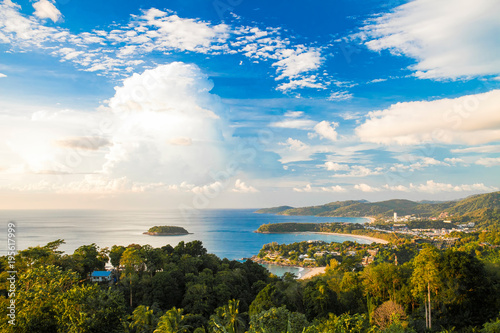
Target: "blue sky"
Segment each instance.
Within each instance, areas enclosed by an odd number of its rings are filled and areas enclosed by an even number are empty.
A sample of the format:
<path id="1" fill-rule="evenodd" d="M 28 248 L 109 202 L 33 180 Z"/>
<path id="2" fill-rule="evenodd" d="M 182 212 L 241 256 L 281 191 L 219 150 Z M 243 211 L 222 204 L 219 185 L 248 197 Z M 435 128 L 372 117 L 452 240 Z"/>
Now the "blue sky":
<path id="1" fill-rule="evenodd" d="M 0 4 L 0 208 L 167 208 L 196 209 L 226 207 L 261 207 L 285 204 L 300 206 L 350 199 L 381 200 L 395 198 L 447 200 L 500 189 L 500 41 L 499 2 L 494 0 L 429 2 L 424 0 L 402 1 L 250 1 L 246 0 L 117 2 L 60 0 L 20 1 L 3 0 Z"/>

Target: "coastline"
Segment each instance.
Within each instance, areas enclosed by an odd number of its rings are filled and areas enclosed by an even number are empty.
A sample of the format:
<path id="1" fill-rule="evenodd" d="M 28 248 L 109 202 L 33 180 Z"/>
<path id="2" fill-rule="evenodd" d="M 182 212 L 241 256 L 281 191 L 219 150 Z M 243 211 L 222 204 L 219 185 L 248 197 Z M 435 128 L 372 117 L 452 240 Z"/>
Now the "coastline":
<path id="1" fill-rule="evenodd" d="M 309 279 L 315 276 L 325 273 L 326 269 L 326 267 L 322 266 L 324 267 L 320 267 L 306 268 L 308 270 L 305 274 L 300 276 L 298 279 L 299 280 L 304 280 Z"/>
<path id="2" fill-rule="evenodd" d="M 377 218 L 366 216 L 362 218 L 364 218 L 369 220 L 368 224 L 369 223 L 371 224 L 373 223 L 377 220 L 375 219 Z"/>
<path id="3" fill-rule="evenodd" d="M 325 232 L 310 232 L 308 233 L 323 234 L 334 235 L 343 236 L 347 236 L 355 238 L 359 238 L 367 240 L 372 240 L 370 241 L 378 243 L 383 244 L 387 244 L 390 242 L 389 241 L 378 238 L 373 237 L 369 236 L 352 234 L 339 233 Z"/>

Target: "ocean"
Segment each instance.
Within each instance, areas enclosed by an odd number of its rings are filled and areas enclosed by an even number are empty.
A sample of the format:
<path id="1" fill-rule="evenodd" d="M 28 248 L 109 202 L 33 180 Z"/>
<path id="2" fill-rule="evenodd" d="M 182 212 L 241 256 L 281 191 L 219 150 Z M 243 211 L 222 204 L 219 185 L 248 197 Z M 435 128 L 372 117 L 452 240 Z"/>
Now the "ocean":
<path id="1" fill-rule="evenodd" d="M 247 258 L 257 254 L 263 245 L 271 242 L 288 243 L 311 240 L 321 240 L 329 242 L 341 242 L 353 239 L 359 243 L 370 243 L 370 241 L 355 237 L 304 233 L 284 234 L 260 234 L 254 232 L 261 224 L 283 222 L 339 222 L 362 223 L 367 221 L 362 218 L 319 217 L 311 216 L 284 216 L 268 214 L 256 214 L 254 209 L 219 209 L 215 210 L 201 210 L 185 218 L 179 210 L 147 211 L 76 210 L 0 210 L 0 219 L 3 225 L 3 230 L 0 234 L 0 240 L 5 246 L 0 247 L 0 255 L 5 255 L 7 251 L 7 223 L 14 220 L 17 226 L 15 236 L 17 251 L 33 246 L 42 245 L 61 238 L 66 242 L 59 249 L 70 254 L 80 246 L 94 243 L 101 247 L 110 247 L 114 245 L 128 245 L 133 243 L 142 245 L 149 244 L 154 247 L 160 247 L 169 244 L 174 246 L 181 241 L 201 240 L 208 251 L 222 258 L 235 259 Z M 157 225 L 171 225 L 183 227 L 192 234 L 179 236 L 151 236 L 142 234 L 151 227 Z M 275 274 L 280 275 L 287 271 L 300 275 L 302 269 L 270 265 L 266 267 Z"/>

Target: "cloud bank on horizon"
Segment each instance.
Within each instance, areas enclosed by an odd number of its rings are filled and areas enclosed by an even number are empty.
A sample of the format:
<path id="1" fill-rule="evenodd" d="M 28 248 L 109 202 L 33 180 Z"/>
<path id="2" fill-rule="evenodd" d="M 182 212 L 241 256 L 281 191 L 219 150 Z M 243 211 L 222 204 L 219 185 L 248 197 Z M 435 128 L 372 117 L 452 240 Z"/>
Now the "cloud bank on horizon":
<path id="1" fill-rule="evenodd" d="M 0 51 L 5 56 L 0 68 L 0 155 L 0 193 L 6 208 L 58 207 L 62 201 L 69 207 L 104 207 L 111 204 L 121 207 L 253 207 L 283 204 L 305 205 L 347 199 L 381 200 L 397 197 L 446 199 L 499 190 L 500 142 L 500 44 L 496 42 L 500 27 L 497 17 L 500 4 L 493 0 L 432 2 L 416 0 L 391 8 L 378 1 L 362 8 L 346 3 L 333 7 L 327 3 L 311 6 L 302 12 L 259 1 L 255 4 L 245 3 L 222 12 L 211 7 L 185 5 L 170 8 L 153 1 L 141 7 L 106 4 L 117 9 L 108 15 L 103 7 L 84 21 L 78 13 L 88 5 L 47 0 L 31 2 L 4 0 L 0 4 Z M 318 29 L 304 26 L 309 18 L 317 20 Z M 294 8 L 307 5 L 292 1 Z M 330 11 L 331 22 L 323 16 Z M 42 201 L 31 207 L 34 198 Z"/>

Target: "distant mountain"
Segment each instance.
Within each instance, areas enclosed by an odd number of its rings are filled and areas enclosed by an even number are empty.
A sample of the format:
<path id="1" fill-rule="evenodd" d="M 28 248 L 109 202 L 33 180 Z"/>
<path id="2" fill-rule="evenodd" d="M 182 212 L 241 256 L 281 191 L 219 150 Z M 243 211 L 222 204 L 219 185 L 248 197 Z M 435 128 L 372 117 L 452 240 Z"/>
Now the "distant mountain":
<path id="1" fill-rule="evenodd" d="M 280 207 L 267 208 L 261 209 L 256 211 L 256 213 L 265 214 L 277 214 L 287 210 L 294 209 L 294 207 L 288 206 L 278 206 Z"/>
<path id="2" fill-rule="evenodd" d="M 452 217 L 456 221 L 470 221 L 474 220 L 478 222 L 500 222 L 500 192 L 494 192 L 485 194 L 471 196 L 461 200 L 440 202 L 426 201 L 416 202 L 408 200 L 397 199 L 378 202 L 356 201 L 352 200 L 346 201 L 339 201 L 333 202 L 323 205 L 298 208 L 286 208 L 289 206 L 284 206 L 259 210 L 257 213 L 272 213 L 282 215 L 298 215 L 305 216 L 309 215 L 322 216 L 359 217 L 369 216 L 383 218 L 391 218 L 396 211 L 399 216 L 414 214 L 421 217 L 440 217 L 448 219 Z"/>

